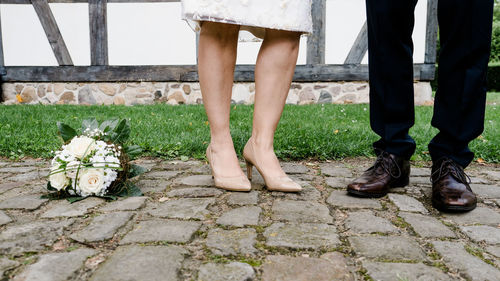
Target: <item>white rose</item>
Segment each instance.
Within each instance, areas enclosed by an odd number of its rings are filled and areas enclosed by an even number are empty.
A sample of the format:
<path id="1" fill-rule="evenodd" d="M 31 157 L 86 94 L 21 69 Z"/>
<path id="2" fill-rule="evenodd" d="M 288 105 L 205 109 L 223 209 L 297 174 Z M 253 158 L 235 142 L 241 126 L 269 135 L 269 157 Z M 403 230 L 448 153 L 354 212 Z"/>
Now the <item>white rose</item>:
<path id="1" fill-rule="evenodd" d="M 66 148 L 70 153 L 76 157 L 76 158 L 81 159 L 95 150 L 95 140 L 91 138 L 84 136 L 79 136 L 81 137 L 77 137 L 73 138 Z"/>
<path id="2" fill-rule="evenodd" d="M 80 170 L 78 182 L 79 189 L 81 190 L 83 194 L 99 194 L 104 186 L 104 171 L 105 170 L 101 169 L 88 168 Z"/>
<path id="3" fill-rule="evenodd" d="M 61 170 L 59 165 L 54 165 L 56 166 L 53 166 L 50 173 L 49 180 L 51 186 L 59 191 L 60 190 L 64 189 L 69 183 L 69 178 L 67 178 L 64 170 Z"/>

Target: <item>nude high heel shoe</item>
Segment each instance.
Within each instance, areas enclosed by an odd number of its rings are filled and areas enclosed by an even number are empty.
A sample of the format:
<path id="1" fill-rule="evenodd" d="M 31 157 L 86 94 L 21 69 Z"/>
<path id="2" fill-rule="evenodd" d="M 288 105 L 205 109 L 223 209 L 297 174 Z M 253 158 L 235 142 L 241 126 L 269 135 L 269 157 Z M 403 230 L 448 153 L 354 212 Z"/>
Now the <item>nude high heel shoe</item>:
<path id="1" fill-rule="evenodd" d="M 243 155 L 245 159 L 246 163 L 247 173 L 248 178 L 251 180 L 252 176 L 252 167 L 255 166 L 258 171 L 264 179 L 267 189 L 272 191 L 291 192 L 300 192 L 302 189 L 302 187 L 287 176 L 274 177 L 266 176 L 265 172 L 260 168 L 259 161 L 255 156 L 255 155 L 251 141 L 249 140 L 245 146 L 243 151 Z"/>
<path id="2" fill-rule="evenodd" d="M 212 155 L 212 151 L 210 145 L 207 148 L 206 153 L 207 159 L 209 163 L 211 168 L 214 181 L 216 187 L 226 190 L 231 191 L 251 191 L 251 184 L 249 180 L 244 175 L 238 176 L 233 176 L 229 177 L 221 175 L 220 171 L 216 171 L 214 168 L 214 164 L 212 160 L 213 159 Z"/>

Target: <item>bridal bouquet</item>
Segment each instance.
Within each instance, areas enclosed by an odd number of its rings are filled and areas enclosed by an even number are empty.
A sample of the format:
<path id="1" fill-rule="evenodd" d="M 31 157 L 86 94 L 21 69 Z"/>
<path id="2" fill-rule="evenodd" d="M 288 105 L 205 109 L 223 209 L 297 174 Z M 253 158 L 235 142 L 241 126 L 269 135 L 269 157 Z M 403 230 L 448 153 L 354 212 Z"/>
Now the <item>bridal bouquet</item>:
<path id="1" fill-rule="evenodd" d="M 59 133 L 65 143 L 60 150 L 56 152 L 51 164 L 51 168 L 47 189 L 52 192 L 44 197 L 52 199 L 66 198 L 72 202 L 78 201 L 90 196 L 95 196 L 114 199 L 120 196 L 142 196 L 142 191 L 128 180 L 146 171 L 140 166 L 130 164 L 129 161 L 140 153 L 141 149 L 137 146 L 129 146 L 125 145 L 130 133 L 130 125 L 126 119 L 105 121 L 99 124 L 96 119 L 83 120 L 80 134 L 68 125 L 58 122 Z"/>

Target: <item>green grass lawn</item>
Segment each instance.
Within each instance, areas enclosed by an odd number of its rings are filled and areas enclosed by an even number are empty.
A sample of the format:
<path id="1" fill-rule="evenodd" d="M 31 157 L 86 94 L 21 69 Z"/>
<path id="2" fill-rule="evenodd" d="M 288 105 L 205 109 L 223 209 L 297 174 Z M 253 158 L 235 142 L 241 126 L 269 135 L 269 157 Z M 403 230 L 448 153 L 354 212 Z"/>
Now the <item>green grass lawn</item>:
<path id="1" fill-rule="evenodd" d="M 101 121 L 112 118 L 130 118 L 132 130 L 130 142 L 142 146 L 145 156 L 158 156 L 168 158 L 184 156 L 203 159 L 205 149 L 209 140 L 209 129 L 203 106 L 175 106 L 159 105 L 126 107 L 122 106 L 53 106 L 33 105 L 31 106 L 0 106 L 0 156 L 16 158 L 27 156 L 48 158 L 52 156 L 51 151 L 58 149 L 63 142 L 57 137 L 56 121 L 62 121 L 78 128 L 83 119 L 94 117 Z M 371 143 L 378 138 L 369 127 L 368 105 L 321 105 L 295 106 L 287 105 L 276 134 L 275 145 L 278 156 L 283 159 L 302 159 L 306 158 L 327 159 L 372 155 Z M 477 156 L 489 162 L 500 162 L 500 107 L 492 104 L 487 107 L 484 135 L 470 144 Z M 426 145 L 437 131 L 429 125 L 433 107 L 416 107 L 416 124 L 411 132 L 418 144 L 414 160 L 429 159 Z M 231 116 L 231 128 L 236 149 L 239 153 L 251 133 L 252 106 L 237 105 L 232 107 Z"/>

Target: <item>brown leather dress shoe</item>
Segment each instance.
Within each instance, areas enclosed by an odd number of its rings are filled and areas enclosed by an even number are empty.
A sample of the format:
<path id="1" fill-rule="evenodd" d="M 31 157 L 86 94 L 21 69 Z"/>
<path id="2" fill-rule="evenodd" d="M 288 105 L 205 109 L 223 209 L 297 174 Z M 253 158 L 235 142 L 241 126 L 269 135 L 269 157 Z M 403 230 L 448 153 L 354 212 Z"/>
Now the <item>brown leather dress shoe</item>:
<path id="1" fill-rule="evenodd" d="M 403 187 L 409 184 L 410 164 L 408 160 L 386 152 L 382 152 L 378 157 L 373 166 L 363 173 L 365 174 L 348 185 L 347 190 L 348 194 L 355 196 L 376 198 L 384 196 L 388 193 L 389 189 L 395 187 Z"/>
<path id="2" fill-rule="evenodd" d="M 461 166 L 452 160 L 447 158 L 442 158 L 433 164 L 431 177 L 432 185 L 432 201 L 433 207 L 441 211 L 469 211 L 475 209 L 477 204 L 477 199 L 469 184 L 470 180 Z"/>

